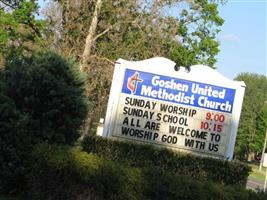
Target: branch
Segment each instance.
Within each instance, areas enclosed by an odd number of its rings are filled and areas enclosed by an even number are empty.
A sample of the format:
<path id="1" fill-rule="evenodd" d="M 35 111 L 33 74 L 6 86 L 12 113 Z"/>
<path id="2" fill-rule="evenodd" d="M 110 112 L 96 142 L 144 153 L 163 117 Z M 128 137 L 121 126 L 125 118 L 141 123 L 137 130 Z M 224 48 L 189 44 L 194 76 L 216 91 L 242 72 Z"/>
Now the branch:
<path id="1" fill-rule="evenodd" d="M 100 57 L 96 55 L 93 55 L 89 57 L 94 58 L 107 61 L 108 63 L 109 61 L 109 63 L 114 65 L 116 63 L 114 62 L 109 59 L 105 57 Z"/>
<path id="2" fill-rule="evenodd" d="M 27 21 L 30 28 L 36 33 L 38 37 L 42 37 L 40 30 L 33 25 L 35 24 L 31 23 L 33 22 L 29 20 Z"/>
<path id="3" fill-rule="evenodd" d="M 13 9 L 14 9 L 16 8 L 12 5 L 4 1 L 0 1 L 0 3 L 4 4 L 4 5 L 9 7 Z"/>
<path id="4" fill-rule="evenodd" d="M 36 27 L 35 26 L 29 18 L 27 21 L 22 21 L 19 23 L 26 25 L 27 27 L 28 25 L 30 29 L 31 28 L 38 37 L 42 37 L 42 35 L 39 29 Z"/>
<path id="5" fill-rule="evenodd" d="M 96 40 L 100 37 L 107 33 L 109 30 L 110 32 L 110 29 L 114 26 L 111 26 L 109 27 L 101 33 L 96 36 L 95 36 L 93 40 L 95 41 Z"/>
<path id="6" fill-rule="evenodd" d="M 96 40 L 100 37 L 107 33 L 109 31 L 118 24 L 120 23 L 118 22 L 114 24 L 109 26 L 108 28 L 96 36 L 95 36 L 93 40 L 95 41 Z M 134 20 L 123 21 L 122 23 L 130 23 L 137 26 L 140 30 L 141 28 L 137 22 L 137 19 L 136 19 Z"/>

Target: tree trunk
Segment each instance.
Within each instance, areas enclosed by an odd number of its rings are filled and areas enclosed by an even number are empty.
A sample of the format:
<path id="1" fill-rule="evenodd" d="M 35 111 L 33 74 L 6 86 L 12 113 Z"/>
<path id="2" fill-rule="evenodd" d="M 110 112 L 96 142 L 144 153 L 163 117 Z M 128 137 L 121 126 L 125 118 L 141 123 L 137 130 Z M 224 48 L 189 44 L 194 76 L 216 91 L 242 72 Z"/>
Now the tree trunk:
<path id="1" fill-rule="evenodd" d="M 90 57 L 93 44 L 94 44 L 94 34 L 95 36 L 98 20 L 98 18 L 100 11 L 102 3 L 102 0 L 97 0 L 96 3 L 94 12 L 91 24 L 89 28 L 88 35 L 87 35 L 84 49 L 81 60 L 81 64 L 80 69 L 83 70 L 85 69 L 83 68 L 87 65 L 89 57 Z"/>
<path id="2" fill-rule="evenodd" d="M 63 43 L 65 43 L 67 39 L 66 36 L 67 35 L 66 31 L 65 31 L 68 24 L 69 10 L 69 0 L 65 0 L 60 2 L 62 7 L 62 33 Z"/>
<path id="3" fill-rule="evenodd" d="M 95 9 L 93 15 L 92 21 L 90 26 L 89 29 L 88 34 L 86 38 L 84 49 L 81 60 L 80 66 L 80 70 L 83 71 L 84 71 L 86 66 L 87 68 L 88 62 L 94 42 L 94 38 L 96 31 L 98 21 L 98 17 L 101 9 L 102 1 L 103 0 L 97 0 L 95 5 Z M 83 135 L 82 137 L 87 134 L 90 128 L 91 122 L 92 112 L 90 112 L 89 109 L 84 123 L 83 130 Z M 89 71 L 90 74 L 90 68 L 88 71 Z"/>
<path id="4" fill-rule="evenodd" d="M 255 153 L 254 152 L 250 152 L 248 155 L 247 161 L 249 162 L 254 161 Z"/>

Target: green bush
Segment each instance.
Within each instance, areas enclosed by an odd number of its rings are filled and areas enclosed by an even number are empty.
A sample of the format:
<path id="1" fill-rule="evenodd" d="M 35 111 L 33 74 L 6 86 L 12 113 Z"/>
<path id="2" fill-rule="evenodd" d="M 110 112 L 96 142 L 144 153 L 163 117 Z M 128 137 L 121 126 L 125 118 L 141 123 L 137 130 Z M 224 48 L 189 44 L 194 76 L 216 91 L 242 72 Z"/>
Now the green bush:
<path id="1" fill-rule="evenodd" d="M 120 165 L 103 159 L 93 154 L 88 154 L 76 148 L 72 148 L 67 146 L 60 146 L 44 144 L 37 146 L 34 151 L 32 159 L 35 160 L 32 170 L 29 183 L 30 192 L 29 193 L 29 198 L 41 200 L 53 199 L 57 200 L 62 199 L 66 200 L 71 199 L 122 199 L 142 199 L 142 179 L 140 170 L 120 166 Z"/>
<path id="2" fill-rule="evenodd" d="M 183 154 L 179 154 L 164 148 L 157 148 L 151 145 L 143 145 L 130 142 L 111 140 L 103 137 L 87 136 L 82 142 L 83 151 L 84 150 L 89 153 L 95 153 L 104 158 L 122 163 L 128 166 L 141 168 L 148 167 L 153 167 L 179 175 L 184 175 L 189 176 L 197 180 L 203 181 L 207 180 L 227 185 L 235 184 L 245 186 L 249 173 L 251 170 L 249 166 L 236 162 L 231 162 L 208 158 L 203 158 L 191 155 Z"/>
<path id="3" fill-rule="evenodd" d="M 224 186 L 220 184 L 215 184 L 209 181 L 200 182 L 192 179 L 190 177 L 173 175 L 173 174 L 167 172 L 156 170 L 152 170 L 146 171 L 144 178 L 146 180 L 145 191 L 145 195 L 149 199 L 157 200 L 168 199 L 191 200 L 253 200 L 262 200 L 266 199 L 267 195 L 262 193 L 256 193 L 252 191 L 236 185 L 234 186 Z"/>
<path id="4" fill-rule="evenodd" d="M 5 68 L 0 71 L 0 164 L 0 190 L 14 190 L 24 186 L 23 181 L 27 173 L 28 167 L 28 156 L 32 150 L 33 145 L 44 141 L 49 143 L 66 144 L 72 144 L 79 136 L 78 129 L 82 123 L 86 113 L 87 106 L 84 94 L 84 82 L 78 67 L 56 54 L 49 52 L 44 53 L 40 53 L 31 57 L 15 58 L 6 63 Z"/>
<path id="5" fill-rule="evenodd" d="M 68 200 L 85 199 L 132 200 L 144 200 L 148 199 L 159 200 L 165 199 L 194 200 L 236 200 L 262 200 L 266 199 L 266 195 L 249 191 L 239 186 L 234 186 L 228 187 L 210 182 L 200 182 L 184 176 L 177 176 L 172 173 L 152 168 L 135 168 L 122 165 L 122 164 L 106 160 L 93 154 L 88 154 L 76 148 L 43 144 L 36 147 L 33 154 L 34 164 L 29 183 L 29 199 L 48 200 L 46 199 L 55 200 L 61 199 Z"/>

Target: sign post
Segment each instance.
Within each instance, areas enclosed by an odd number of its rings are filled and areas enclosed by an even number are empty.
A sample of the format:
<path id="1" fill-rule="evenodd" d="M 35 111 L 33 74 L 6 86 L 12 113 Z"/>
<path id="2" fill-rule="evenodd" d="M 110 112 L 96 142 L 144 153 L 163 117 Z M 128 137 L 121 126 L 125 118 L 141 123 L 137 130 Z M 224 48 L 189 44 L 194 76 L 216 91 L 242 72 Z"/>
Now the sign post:
<path id="1" fill-rule="evenodd" d="M 263 164 L 263 165 L 266 169 L 265 177 L 264 188 L 264 193 L 266 191 L 267 181 L 267 153 L 264 153 Z"/>
<path id="2" fill-rule="evenodd" d="M 119 139 L 129 140 L 163 146 L 176 150 L 183 151 L 200 155 L 224 159 L 232 159 L 236 135 L 245 87 L 244 82 L 234 81 L 227 79 L 216 71 L 206 66 L 200 65 L 192 66 L 190 72 L 183 67 L 178 71 L 174 70 L 175 63 L 165 58 L 154 58 L 136 62 L 131 62 L 120 59 L 116 62 L 105 121 L 103 136 Z"/>

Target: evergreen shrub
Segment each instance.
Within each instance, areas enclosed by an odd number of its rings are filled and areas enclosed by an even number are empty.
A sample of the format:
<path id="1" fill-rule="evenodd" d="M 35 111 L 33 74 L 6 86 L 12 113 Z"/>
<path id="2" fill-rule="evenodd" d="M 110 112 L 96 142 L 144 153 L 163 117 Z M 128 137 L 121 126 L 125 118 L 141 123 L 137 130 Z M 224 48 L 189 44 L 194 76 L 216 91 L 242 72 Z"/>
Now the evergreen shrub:
<path id="1" fill-rule="evenodd" d="M 29 183 L 29 199 L 35 200 L 55 200 L 62 199 L 66 200 L 87 199 L 129 200 L 160 200 L 165 199 L 196 200 L 265 200 L 267 196 L 262 193 L 258 193 L 251 191 L 239 186 L 225 186 L 208 181 L 204 181 L 200 182 L 186 176 L 179 176 L 169 172 L 152 167 L 146 168 L 138 168 L 126 166 L 120 163 L 106 160 L 92 153 L 88 154 L 76 148 L 71 147 L 43 144 L 38 146 L 34 149 L 33 158 L 35 160 Z"/>
<path id="2" fill-rule="evenodd" d="M 225 161 L 204 157 L 198 157 L 193 155 L 178 153 L 165 148 L 160 148 L 150 145 L 146 145 L 123 141 L 113 140 L 96 136 L 86 136 L 82 142 L 83 150 L 89 153 L 94 153 L 103 158 L 122 163 L 128 166 L 141 168 L 150 167 L 155 167 L 159 169 L 179 175 L 189 176 L 200 181 L 205 181 L 207 180 L 226 185 L 232 185 L 232 184 L 244 186 L 246 185 L 247 178 L 251 169 L 249 166 L 235 161 Z"/>
<path id="3" fill-rule="evenodd" d="M 116 200 L 133 199 L 143 199 L 141 170 L 122 166 L 113 162 L 107 161 L 93 154 L 89 154 L 80 150 L 81 149 L 65 146 L 42 144 L 38 144 L 33 152 L 32 157 L 35 161 L 32 170 L 29 182 L 29 198 L 39 200 L 55 200 L 62 199 L 66 200 L 77 199 L 112 199 Z"/>
<path id="4" fill-rule="evenodd" d="M 63 57 L 51 52 L 40 53 L 30 57 L 20 57 L 11 59 L 5 64 L 5 68 L 0 71 L 0 164 L 0 191 L 13 191 L 25 186 L 24 182 L 30 162 L 28 158 L 32 150 L 33 145 L 42 142 L 61 144 L 72 144 L 79 136 L 78 130 L 82 123 L 86 114 L 87 106 L 84 93 L 84 79 L 77 66 L 67 61 Z"/>

